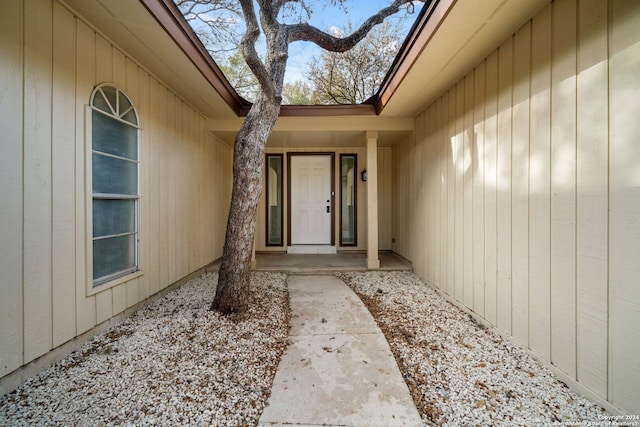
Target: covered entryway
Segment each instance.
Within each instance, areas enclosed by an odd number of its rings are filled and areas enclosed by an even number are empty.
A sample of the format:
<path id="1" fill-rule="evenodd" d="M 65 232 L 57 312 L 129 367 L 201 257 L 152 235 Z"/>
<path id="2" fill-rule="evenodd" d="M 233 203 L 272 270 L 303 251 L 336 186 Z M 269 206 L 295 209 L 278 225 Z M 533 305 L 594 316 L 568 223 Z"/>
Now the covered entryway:
<path id="1" fill-rule="evenodd" d="M 334 195 L 333 184 L 333 154 L 291 154 L 290 159 L 290 187 L 290 216 L 290 239 L 289 252 L 335 252 L 333 230 L 334 217 L 333 200 Z"/>

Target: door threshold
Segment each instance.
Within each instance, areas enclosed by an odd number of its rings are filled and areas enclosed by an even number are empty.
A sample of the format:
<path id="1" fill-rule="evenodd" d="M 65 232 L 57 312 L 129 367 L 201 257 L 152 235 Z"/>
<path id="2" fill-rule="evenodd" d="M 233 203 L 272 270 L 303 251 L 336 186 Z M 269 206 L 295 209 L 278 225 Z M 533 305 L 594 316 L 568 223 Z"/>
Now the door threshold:
<path id="1" fill-rule="evenodd" d="M 287 247 L 287 253 L 290 254 L 336 254 L 337 252 L 336 246 L 330 245 L 293 245 Z"/>

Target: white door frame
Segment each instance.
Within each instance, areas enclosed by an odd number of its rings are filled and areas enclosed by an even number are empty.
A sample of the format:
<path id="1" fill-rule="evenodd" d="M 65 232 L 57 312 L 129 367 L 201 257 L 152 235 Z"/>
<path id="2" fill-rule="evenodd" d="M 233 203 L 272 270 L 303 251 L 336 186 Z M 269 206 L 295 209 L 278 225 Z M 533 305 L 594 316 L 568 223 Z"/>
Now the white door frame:
<path id="1" fill-rule="evenodd" d="M 287 235 L 288 245 L 291 246 L 292 242 L 292 229 L 291 225 L 292 213 L 292 200 L 291 181 L 293 172 L 291 167 L 292 161 L 292 157 L 303 156 L 325 156 L 330 157 L 331 170 L 330 171 L 330 208 L 331 212 L 330 241 L 331 246 L 335 245 L 335 152 L 289 152 L 287 155 L 287 178 L 288 182 L 287 189 Z"/>

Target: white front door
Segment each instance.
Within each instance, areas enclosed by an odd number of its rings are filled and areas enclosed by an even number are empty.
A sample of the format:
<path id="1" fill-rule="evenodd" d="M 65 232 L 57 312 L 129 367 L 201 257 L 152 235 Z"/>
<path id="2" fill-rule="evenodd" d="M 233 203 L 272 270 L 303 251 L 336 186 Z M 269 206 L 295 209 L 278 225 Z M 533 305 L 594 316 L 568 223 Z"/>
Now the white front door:
<path id="1" fill-rule="evenodd" d="M 331 243 L 332 208 L 331 203 L 331 155 L 292 155 L 291 160 L 291 241 L 292 245 L 310 244 L 314 245 Z"/>

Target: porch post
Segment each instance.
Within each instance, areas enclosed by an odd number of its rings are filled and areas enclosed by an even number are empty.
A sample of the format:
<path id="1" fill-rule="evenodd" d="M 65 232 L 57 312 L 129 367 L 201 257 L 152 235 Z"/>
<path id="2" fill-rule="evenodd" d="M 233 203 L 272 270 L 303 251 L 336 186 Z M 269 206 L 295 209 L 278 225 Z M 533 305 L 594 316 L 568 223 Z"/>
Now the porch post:
<path id="1" fill-rule="evenodd" d="M 380 269 L 380 263 L 378 253 L 378 207 L 377 150 L 378 131 L 366 131 L 367 143 L 367 231 L 368 242 L 367 247 L 367 268 L 371 270 Z"/>

